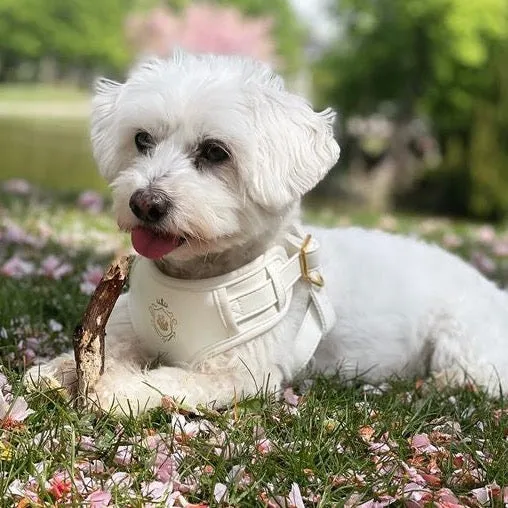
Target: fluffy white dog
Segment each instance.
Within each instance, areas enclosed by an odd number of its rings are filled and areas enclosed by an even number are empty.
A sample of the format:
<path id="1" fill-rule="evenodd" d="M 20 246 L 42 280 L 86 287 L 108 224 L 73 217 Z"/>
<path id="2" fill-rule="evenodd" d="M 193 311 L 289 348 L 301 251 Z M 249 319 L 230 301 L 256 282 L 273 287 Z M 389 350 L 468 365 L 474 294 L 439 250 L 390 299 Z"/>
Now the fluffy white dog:
<path id="1" fill-rule="evenodd" d="M 344 380 L 359 377 L 374 384 L 391 376 L 435 376 L 456 386 L 471 380 L 495 395 L 508 387 L 508 297 L 466 263 L 435 246 L 409 238 L 355 228 L 328 230 L 298 226 L 300 198 L 320 181 L 339 158 L 339 148 L 332 134 L 333 111 L 314 112 L 305 100 L 284 90 L 283 81 L 263 64 L 236 57 L 197 56 L 181 54 L 170 60 L 151 60 L 136 67 L 124 84 L 101 79 L 93 102 L 92 141 L 96 162 L 113 189 L 114 207 L 120 229 L 130 233 L 133 245 L 140 255 L 133 269 L 128 293 L 120 297 L 107 328 L 106 370 L 90 395 L 102 408 L 138 412 L 158 405 L 165 394 L 195 406 L 201 404 L 229 405 L 235 396 L 254 394 L 263 386 L 276 390 L 302 372 L 338 373 Z M 74 361 L 69 353 L 28 372 L 28 378 L 50 378 L 70 390 L 75 382 Z"/>

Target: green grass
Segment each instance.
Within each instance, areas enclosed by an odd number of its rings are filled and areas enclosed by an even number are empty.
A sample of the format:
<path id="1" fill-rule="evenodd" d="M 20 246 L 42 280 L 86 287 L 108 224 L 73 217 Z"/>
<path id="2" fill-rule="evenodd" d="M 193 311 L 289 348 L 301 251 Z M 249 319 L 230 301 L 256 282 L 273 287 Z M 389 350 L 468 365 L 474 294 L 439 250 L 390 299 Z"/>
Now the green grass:
<path id="1" fill-rule="evenodd" d="M 62 198 L 37 192 L 25 198 L 1 195 L 2 211 L 0 233 L 11 231 L 11 241 L 0 236 L 0 267 L 14 255 L 34 264 L 36 271 L 47 256 L 54 255 L 71 265 L 71 271 L 58 281 L 36 273 L 18 278 L 0 276 L 0 325 L 2 370 L 12 384 L 14 395 L 24 396 L 34 413 L 19 423 L 0 418 L 0 498 L 4 506 L 87 506 L 85 499 L 93 492 L 107 492 L 111 497 L 110 505 L 142 507 L 149 502 L 145 488 L 158 475 L 164 485 L 169 485 L 161 457 L 176 459 L 173 485 L 188 502 L 213 506 L 285 506 L 290 491 L 296 483 L 306 506 L 355 506 L 371 500 L 394 500 L 393 506 L 403 506 L 404 500 L 413 500 L 413 506 L 434 506 L 452 492 L 461 505 L 478 506 L 477 497 L 487 492 L 484 487 L 495 482 L 501 487 L 508 486 L 508 419 L 504 400 L 492 401 L 476 390 L 438 391 L 431 383 L 419 380 L 395 381 L 379 390 L 364 385 L 344 386 L 331 379 L 304 380 L 293 387 L 298 395 L 291 406 L 263 392 L 225 412 L 208 411 L 201 415 L 178 415 L 175 411 L 156 409 L 138 418 L 98 415 L 76 410 L 56 392 L 26 393 L 19 380 L 24 369 L 31 361 L 30 349 L 38 356 L 52 355 L 69 347 L 73 328 L 79 320 L 89 297 L 79 290 L 84 271 L 90 264 L 104 266 L 125 244 L 109 214 L 96 215 L 75 209 L 71 193 Z M 451 234 L 457 234 L 463 242 L 454 249 L 469 260 L 474 251 L 492 260 L 495 265 L 489 275 L 504 284 L 508 279 L 505 257 L 496 254 L 497 245 L 505 241 L 507 231 L 498 229 L 494 240 L 486 242 L 477 226 L 464 223 L 457 227 L 449 221 L 423 221 L 407 217 L 381 221 L 386 226 L 418 234 L 439 242 Z M 339 216 L 327 207 L 306 211 L 309 218 L 330 224 L 347 221 L 374 224 L 380 219 L 372 216 Z M 217 501 L 219 483 L 227 486 L 228 501 Z M 434 448 L 425 449 L 414 445 L 425 434 Z M 118 449 L 124 446 L 132 453 L 130 460 L 119 460 Z M 20 227 L 23 234 L 12 240 L 13 224 Z M 125 485 L 110 485 L 123 472 Z M 500 495 L 486 506 L 502 506 Z M 154 441 L 160 441 L 158 463 Z"/>
<path id="2" fill-rule="evenodd" d="M 81 89 L 67 85 L 41 84 L 4 84 L 0 86 L 0 102 L 60 102 L 64 101 L 75 102 L 84 101 L 88 100 L 89 94 L 87 90 Z"/>
<path id="3" fill-rule="evenodd" d="M 92 188 L 104 192 L 105 184 L 99 176 L 92 158 L 89 136 L 89 126 L 88 115 L 90 95 L 88 91 L 65 86 L 49 85 L 16 85 L 0 85 L 0 154 L 0 181 L 9 178 L 24 178 L 34 182 L 42 187 L 74 192 L 86 188 Z"/>
<path id="4" fill-rule="evenodd" d="M 92 157 L 88 131 L 88 125 L 86 119 L 54 118 L 36 118 L 8 117 L 0 116 L 0 153 L 2 154 L 0 166 L 0 180 L 12 178 L 25 178 L 45 188 L 57 189 L 61 191 L 76 191 L 88 188 L 104 191 L 106 187 L 104 181 L 99 175 Z"/>

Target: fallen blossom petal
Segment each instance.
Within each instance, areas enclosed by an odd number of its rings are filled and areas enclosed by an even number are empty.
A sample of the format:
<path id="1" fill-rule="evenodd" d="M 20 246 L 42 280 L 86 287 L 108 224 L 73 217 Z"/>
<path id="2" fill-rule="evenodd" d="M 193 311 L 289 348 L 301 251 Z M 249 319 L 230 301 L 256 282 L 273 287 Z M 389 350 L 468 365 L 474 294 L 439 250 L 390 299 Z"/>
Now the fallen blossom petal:
<path id="1" fill-rule="evenodd" d="M 156 454 L 153 470 L 156 479 L 165 482 L 169 482 L 170 480 L 174 480 L 178 478 L 178 462 L 173 455 L 169 455 L 165 452 L 160 452 Z"/>
<path id="2" fill-rule="evenodd" d="M 493 273 L 496 269 L 496 263 L 490 256 L 478 251 L 476 251 L 471 254 L 471 258 L 470 260 L 473 265 L 480 271 L 488 275 Z"/>
<path id="3" fill-rule="evenodd" d="M 105 472 L 106 467 L 103 461 L 99 459 L 92 460 L 87 460 L 79 461 L 75 464 L 79 470 L 90 475 L 91 474 L 99 474 Z M 95 447 L 88 450 L 92 451 L 97 449 Z M 81 446 L 80 444 L 80 448 L 84 450 Z"/>
<path id="4" fill-rule="evenodd" d="M 266 438 L 257 441 L 255 445 L 258 452 L 263 455 L 270 453 L 273 451 L 273 445 L 272 441 Z"/>
<path id="5" fill-rule="evenodd" d="M 84 451 L 96 451 L 97 447 L 95 441 L 92 437 L 88 436 L 81 436 L 79 440 L 79 448 Z"/>
<path id="6" fill-rule="evenodd" d="M 448 232 L 443 236 L 442 243 L 445 248 L 449 249 L 453 249 L 458 248 L 462 246 L 464 242 L 462 238 L 458 235 L 454 233 L 450 232 Z"/>
<path id="7" fill-rule="evenodd" d="M 66 263 L 56 256 L 52 255 L 48 255 L 41 263 L 39 274 L 44 276 L 55 280 L 59 280 L 66 275 L 72 272 L 73 268 L 69 263 Z"/>
<path id="8" fill-rule="evenodd" d="M 502 500 L 505 505 L 507 505 L 508 503 L 508 487 L 503 487 L 502 492 Z"/>
<path id="9" fill-rule="evenodd" d="M 133 449 L 132 445 L 122 445 L 118 447 L 118 448 L 114 458 L 114 462 L 120 465 L 127 465 L 131 464 L 133 456 Z"/>
<path id="10" fill-rule="evenodd" d="M 104 273 L 104 269 L 100 266 L 96 265 L 89 265 L 84 273 L 82 277 L 82 281 L 80 284 L 80 289 L 83 294 L 91 295 L 101 280 Z"/>
<path id="11" fill-rule="evenodd" d="M 485 481 L 485 472 L 476 467 L 470 467 L 468 468 L 463 468 L 455 470 L 452 474 L 450 481 L 450 485 L 457 486 L 468 487 L 472 487 L 480 484 Z"/>
<path id="12" fill-rule="evenodd" d="M 420 472 L 419 474 L 427 484 L 433 487 L 440 487 L 442 482 L 442 480 L 440 476 L 433 474 L 428 474 L 424 472 Z"/>
<path id="13" fill-rule="evenodd" d="M 290 504 L 291 507 L 298 508 L 305 508 L 299 486 L 295 481 L 294 483 L 292 483 L 291 489 L 288 496 Z"/>
<path id="14" fill-rule="evenodd" d="M 490 503 L 490 494 L 487 488 L 488 487 L 482 487 L 480 488 L 472 489 L 470 493 L 481 505 L 489 505 Z"/>
<path id="15" fill-rule="evenodd" d="M 143 496 L 148 497 L 154 502 L 164 502 L 172 491 L 172 485 L 164 482 L 158 481 L 153 481 L 148 483 L 143 484 L 141 489 Z"/>
<path id="16" fill-rule="evenodd" d="M 241 465 L 236 465 L 231 468 L 231 469 L 227 475 L 228 482 L 231 484 L 237 485 L 241 480 L 245 473 L 245 466 Z"/>
<path id="17" fill-rule="evenodd" d="M 107 481 L 105 485 L 105 490 L 109 490 L 114 487 L 130 488 L 133 483 L 133 479 L 131 475 L 125 472 L 114 472 L 111 476 Z"/>
<path id="18" fill-rule="evenodd" d="M 388 443 L 378 442 L 374 442 L 369 444 L 369 450 L 376 453 L 381 454 L 391 453 L 392 449 Z"/>
<path id="19" fill-rule="evenodd" d="M 34 413 L 34 410 L 30 409 L 26 401 L 23 397 L 16 397 L 13 403 L 9 414 L 9 418 L 17 422 L 21 422 L 25 420 L 30 414 Z"/>
<path id="20" fill-rule="evenodd" d="M 29 406 L 26 401 L 23 397 L 16 397 L 13 401 L 9 401 L 0 391 L 0 420 L 7 419 L 14 422 L 22 422 L 31 414 L 35 412 L 27 407 Z"/>
<path id="21" fill-rule="evenodd" d="M 17 279 L 33 274 L 35 270 L 35 267 L 33 263 L 25 261 L 17 256 L 11 256 L 0 268 L 0 274 Z"/>
<path id="22" fill-rule="evenodd" d="M 498 257 L 502 257 L 504 258 L 508 257 L 508 240 L 506 239 L 499 241 L 494 243 L 492 250 L 494 255 Z"/>
<path id="23" fill-rule="evenodd" d="M 480 488 L 473 489 L 470 493 L 480 504 L 485 505 L 491 505 L 494 500 L 500 497 L 502 490 L 498 484 L 494 482 L 494 483 L 485 486 Z"/>
<path id="24" fill-rule="evenodd" d="M 358 493 L 353 493 L 350 497 L 345 500 L 344 504 L 344 508 L 354 508 L 359 506 L 363 497 L 363 495 Z"/>
<path id="25" fill-rule="evenodd" d="M 427 498 L 431 492 L 429 489 L 425 488 L 418 484 L 413 482 L 405 484 L 403 491 L 408 498 L 413 501 L 419 502 Z"/>
<path id="26" fill-rule="evenodd" d="M 98 490 L 91 493 L 86 497 L 85 502 L 92 508 L 102 508 L 108 506 L 112 498 L 111 493 L 103 490 Z"/>
<path id="27" fill-rule="evenodd" d="M 435 504 L 436 507 L 443 508 L 462 508 L 464 505 L 449 488 L 442 488 L 436 493 L 437 501 Z"/>
<path id="28" fill-rule="evenodd" d="M 492 226 L 488 225 L 484 225 L 477 229 L 475 233 L 476 240 L 486 245 L 490 245 L 496 238 L 496 231 Z"/>
<path id="29" fill-rule="evenodd" d="M 222 483 L 216 483 L 214 486 L 214 498 L 217 503 L 226 502 L 227 502 L 228 496 L 228 489 L 226 485 Z"/>
<path id="30" fill-rule="evenodd" d="M 98 193 L 92 190 L 88 190 L 81 193 L 78 198 L 77 203 L 79 207 L 92 213 L 100 213 L 104 206 L 104 201 L 102 196 Z"/>
<path id="31" fill-rule="evenodd" d="M 429 437 L 426 433 L 421 433 L 423 434 L 418 434 L 413 436 L 411 440 L 411 447 L 415 449 L 421 453 L 433 453 L 438 451 L 437 447 L 431 444 Z"/>
<path id="32" fill-rule="evenodd" d="M 296 394 L 295 394 L 292 387 L 289 387 L 284 390 L 283 395 L 284 400 L 288 405 L 296 407 L 299 403 L 301 397 Z"/>
<path id="33" fill-rule="evenodd" d="M 49 485 L 48 492 L 56 501 L 64 499 L 71 490 L 71 481 L 67 474 L 61 473 L 57 473 L 54 477 L 49 480 Z"/>

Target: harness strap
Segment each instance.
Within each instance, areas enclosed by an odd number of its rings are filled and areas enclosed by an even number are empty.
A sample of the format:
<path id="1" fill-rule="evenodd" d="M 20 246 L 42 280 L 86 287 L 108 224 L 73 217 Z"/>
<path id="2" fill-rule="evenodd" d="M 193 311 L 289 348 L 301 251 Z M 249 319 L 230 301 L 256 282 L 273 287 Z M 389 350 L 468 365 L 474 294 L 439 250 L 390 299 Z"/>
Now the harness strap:
<path id="1" fill-rule="evenodd" d="M 222 299 L 223 309 L 231 309 L 233 318 L 237 326 L 252 321 L 257 317 L 260 323 L 264 320 L 264 316 L 269 314 L 276 307 L 278 311 L 277 316 L 290 304 L 293 285 L 302 278 L 310 284 L 310 293 L 311 299 L 301 326 L 295 338 L 295 351 L 304 352 L 304 358 L 295 359 L 300 366 L 298 370 L 306 366 L 313 355 L 322 337 L 331 330 L 335 322 L 335 314 L 323 288 L 324 282 L 319 271 L 318 244 L 308 235 L 304 238 L 303 234 L 295 228 L 295 233 L 286 235 L 287 244 L 286 251 L 293 254 L 283 265 L 279 260 L 266 266 L 268 277 L 263 283 L 254 288 L 230 298 Z M 245 335 L 238 335 L 204 349 L 198 356 L 193 359 L 192 364 L 196 364 L 212 354 L 218 354 L 248 340 Z M 235 295 L 234 285 L 225 291 L 225 295 Z M 263 330 L 257 328 L 257 335 L 261 334 L 267 327 L 263 326 Z"/>

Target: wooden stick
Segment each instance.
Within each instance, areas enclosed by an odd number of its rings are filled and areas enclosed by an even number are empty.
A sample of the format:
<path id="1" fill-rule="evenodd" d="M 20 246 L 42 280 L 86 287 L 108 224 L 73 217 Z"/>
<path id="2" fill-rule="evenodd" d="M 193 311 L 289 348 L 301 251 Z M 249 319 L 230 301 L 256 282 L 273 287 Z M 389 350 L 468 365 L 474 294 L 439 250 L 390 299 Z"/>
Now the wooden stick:
<path id="1" fill-rule="evenodd" d="M 73 338 L 73 342 L 77 374 L 77 393 L 76 402 L 77 406 L 83 406 L 89 389 L 93 386 L 104 372 L 105 354 L 105 327 L 117 300 L 127 280 L 130 266 L 131 256 L 122 256 L 114 261 L 108 268 L 91 297 L 80 324 L 76 327 Z"/>

